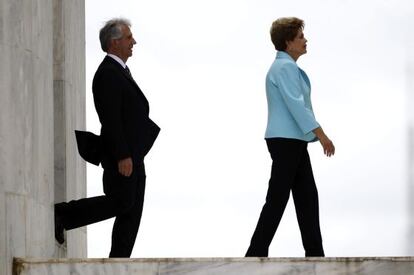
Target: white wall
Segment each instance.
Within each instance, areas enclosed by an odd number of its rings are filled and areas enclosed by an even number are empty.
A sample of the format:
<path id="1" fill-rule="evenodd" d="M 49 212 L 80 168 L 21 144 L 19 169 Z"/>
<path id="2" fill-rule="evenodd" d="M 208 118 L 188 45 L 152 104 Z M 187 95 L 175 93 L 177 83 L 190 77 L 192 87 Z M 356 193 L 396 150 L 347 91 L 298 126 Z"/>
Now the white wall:
<path id="1" fill-rule="evenodd" d="M 66 136 L 63 155 L 67 155 L 64 170 L 71 172 L 72 177 L 66 176 L 72 182 L 66 181 L 70 185 L 65 192 L 65 196 L 83 195 L 85 186 L 85 167 L 75 157 L 73 143 L 70 139 L 72 128 L 84 126 L 84 55 L 84 1 L 65 1 L 65 5 L 71 5 L 68 9 L 60 8 L 62 13 L 53 14 L 61 1 L 53 0 L 24 1 L 20 0 L 0 0 L 0 51 L 1 55 L 0 70 L 0 274 L 11 274 L 12 257 L 51 257 L 56 254 L 65 255 L 65 251 L 57 251 L 54 239 L 53 204 L 55 200 L 54 185 L 54 135 Z M 54 83 L 54 41 L 63 41 L 57 53 L 62 53 L 63 60 L 61 64 L 62 72 Z M 54 110 L 54 96 L 57 92 L 56 84 L 62 83 L 61 95 L 66 109 Z M 54 111 L 66 119 L 60 122 L 64 127 L 54 130 Z M 58 38 L 54 40 L 54 22 L 61 20 L 62 27 Z M 80 247 L 74 255 L 85 255 L 85 240 L 81 238 Z M 68 52 L 64 42 L 69 40 L 73 41 Z"/>

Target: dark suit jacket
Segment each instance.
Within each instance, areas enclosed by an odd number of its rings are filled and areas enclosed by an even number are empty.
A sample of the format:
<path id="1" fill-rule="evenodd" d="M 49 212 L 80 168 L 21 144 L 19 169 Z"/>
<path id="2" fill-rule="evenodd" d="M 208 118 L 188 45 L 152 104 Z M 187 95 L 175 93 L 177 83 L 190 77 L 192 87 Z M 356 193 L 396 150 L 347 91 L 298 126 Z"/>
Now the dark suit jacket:
<path id="1" fill-rule="evenodd" d="M 95 160 L 100 158 L 103 168 L 117 168 L 117 161 L 131 156 L 135 164 L 142 161 L 154 142 L 160 130 L 160 129 L 149 117 L 149 105 L 147 100 L 141 90 L 133 79 L 119 63 L 109 56 L 106 56 L 96 71 L 93 81 L 92 87 L 96 111 L 102 126 L 99 141 L 96 137 L 80 133 L 82 137 L 99 146 L 86 146 L 89 153 L 94 155 Z M 77 132 L 78 146 L 80 152 L 79 140 Z"/>

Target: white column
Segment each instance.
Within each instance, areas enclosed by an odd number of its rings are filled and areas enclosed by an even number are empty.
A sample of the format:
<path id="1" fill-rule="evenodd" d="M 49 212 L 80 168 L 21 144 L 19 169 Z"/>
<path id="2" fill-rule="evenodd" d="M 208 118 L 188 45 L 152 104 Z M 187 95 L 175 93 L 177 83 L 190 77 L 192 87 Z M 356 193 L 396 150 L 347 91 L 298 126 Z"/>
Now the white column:
<path id="1" fill-rule="evenodd" d="M 53 160 L 53 45 L 52 32 L 53 13 L 51 0 L 27 1 L 3 0 L 0 3 L 0 51 L 1 55 L 0 70 L 0 274 L 11 274 L 11 268 L 12 258 L 17 256 L 32 257 L 41 257 L 52 256 L 54 252 L 52 204 L 54 199 Z"/>
<path id="2" fill-rule="evenodd" d="M 57 254 L 54 237 L 53 206 L 56 196 L 63 194 L 55 191 L 55 183 L 62 184 L 65 198 L 81 197 L 85 195 L 85 164 L 78 158 L 73 138 L 73 129 L 85 127 L 84 92 L 85 88 L 84 37 L 84 0 L 59 1 L 55 0 L 0 0 L 0 51 L 1 55 L 0 70 L 0 274 L 11 275 L 12 257 L 39 258 L 50 258 Z M 85 229 L 69 236 L 68 256 L 81 257 L 86 255 Z M 59 43 L 60 48 L 54 50 L 54 44 Z M 59 109 L 54 103 L 59 102 Z M 55 167 L 60 170 L 55 174 Z M 54 177 L 64 174 L 61 178 Z"/>
<path id="3" fill-rule="evenodd" d="M 81 198 L 86 196 L 86 166 L 78 154 L 74 132 L 75 129 L 85 129 L 86 120 L 85 115 L 85 9 L 84 0 L 53 0 L 54 17 L 53 32 L 53 48 L 54 62 L 53 66 L 54 106 L 54 149 L 55 167 L 54 171 L 55 191 L 55 202 L 67 201 Z M 78 257 L 86 257 L 86 227 L 67 232 L 66 253 L 60 250 L 57 256 Z"/>
<path id="4" fill-rule="evenodd" d="M 414 112 L 413 108 L 414 100 L 414 55 L 412 52 L 412 47 L 414 46 L 414 42 L 412 43 L 407 43 L 407 60 L 406 58 L 407 65 L 406 69 L 407 91 L 406 109 L 407 111 L 407 131 L 408 135 L 407 140 L 408 140 L 407 149 L 407 169 L 408 195 L 408 202 L 409 212 L 408 210 L 409 218 L 408 216 L 409 224 L 408 234 L 407 251 L 408 255 L 414 255 Z"/>

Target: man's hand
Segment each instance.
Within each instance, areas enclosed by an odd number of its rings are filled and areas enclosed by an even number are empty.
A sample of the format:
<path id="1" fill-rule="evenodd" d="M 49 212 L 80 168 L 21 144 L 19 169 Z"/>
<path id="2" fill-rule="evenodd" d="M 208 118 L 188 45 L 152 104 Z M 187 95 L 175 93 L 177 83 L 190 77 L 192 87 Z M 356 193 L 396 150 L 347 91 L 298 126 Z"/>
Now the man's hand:
<path id="1" fill-rule="evenodd" d="M 313 131 L 318 138 L 323 148 L 324 154 L 329 157 L 334 155 L 335 153 L 335 147 L 333 143 L 326 135 L 323 131 L 321 127 L 318 128 L 314 130 Z"/>
<path id="2" fill-rule="evenodd" d="M 126 177 L 129 177 L 132 173 L 133 169 L 133 165 L 131 157 L 124 159 L 118 161 L 118 170 L 120 174 Z"/>

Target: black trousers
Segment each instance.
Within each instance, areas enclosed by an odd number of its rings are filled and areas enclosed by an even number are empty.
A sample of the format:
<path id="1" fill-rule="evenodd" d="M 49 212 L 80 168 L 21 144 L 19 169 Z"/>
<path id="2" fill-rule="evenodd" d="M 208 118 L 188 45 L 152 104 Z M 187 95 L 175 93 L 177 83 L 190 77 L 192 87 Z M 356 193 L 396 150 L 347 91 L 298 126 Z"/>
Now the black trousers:
<path id="1" fill-rule="evenodd" d="M 145 170 L 143 162 L 138 165 L 134 165 L 133 174 L 129 177 L 123 177 L 117 170 L 105 169 L 103 173 L 103 185 L 105 195 L 77 200 L 73 200 L 67 203 L 62 203 L 56 204 L 55 210 L 62 220 L 65 229 L 68 230 L 80 227 L 101 221 L 109 218 L 116 217 L 113 227 L 112 236 L 112 243 L 109 257 L 130 257 L 135 241 L 140 223 L 143 208 L 145 188 Z"/>
<path id="2" fill-rule="evenodd" d="M 272 138 L 266 140 L 269 152 L 273 161 L 267 196 L 249 247 L 245 257 L 267 257 L 269 247 L 279 224 L 288 201 L 291 190 L 293 196 L 297 218 L 299 225 L 304 249 L 306 256 L 324 256 L 319 221 L 319 215 L 318 196 L 313 174 L 310 159 L 307 150 L 307 142 L 295 139 L 279 138 Z"/>

